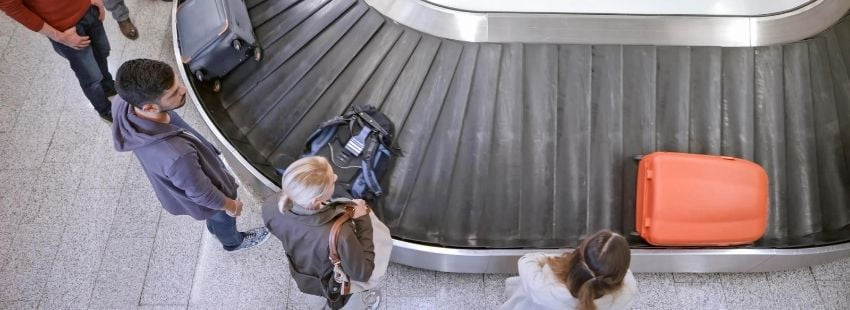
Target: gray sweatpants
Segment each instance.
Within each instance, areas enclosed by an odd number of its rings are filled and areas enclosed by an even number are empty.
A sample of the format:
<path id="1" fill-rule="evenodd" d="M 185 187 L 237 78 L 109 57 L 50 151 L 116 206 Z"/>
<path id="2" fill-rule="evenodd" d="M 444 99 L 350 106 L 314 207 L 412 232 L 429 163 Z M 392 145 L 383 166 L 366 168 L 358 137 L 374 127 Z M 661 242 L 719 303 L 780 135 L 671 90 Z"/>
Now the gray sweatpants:
<path id="1" fill-rule="evenodd" d="M 104 0 L 104 5 L 107 10 L 111 12 L 114 19 L 120 22 L 129 19 L 129 10 L 125 4 L 123 0 Z"/>

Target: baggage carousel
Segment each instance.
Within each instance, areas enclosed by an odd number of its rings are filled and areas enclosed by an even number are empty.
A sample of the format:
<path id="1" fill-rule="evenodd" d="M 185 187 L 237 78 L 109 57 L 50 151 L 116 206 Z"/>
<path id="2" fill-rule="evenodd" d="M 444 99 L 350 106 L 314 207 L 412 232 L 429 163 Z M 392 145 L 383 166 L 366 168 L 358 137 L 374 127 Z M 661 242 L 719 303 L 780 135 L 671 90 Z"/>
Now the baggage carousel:
<path id="1" fill-rule="evenodd" d="M 450 272 L 513 272 L 517 256 L 533 251 L 557 253 L 576 245 L 581 237 L 600 229 L 611 229 L 628 236 L 633 247 L 633 271 L 720 272 L 773 271 L 827 262 L 850 254 L 850 20 L 840 19 L 850 6 L 850 1 L 813 1 L 790 12 L 762 17 L 640 16 L 465 12 L 414 0 L 246 0 L 254 29 L 264 53 L 262 61 L 246 61 L 221 81 L 218 93 L 210 83 L 197 82 L 183 65 L 179 70 L 192 98 L 242 181 L 271 192 L 279 190 L 274 168 L 286 166 L 300 155 L 305 140 L 321 122 L 341 113 L 352 104 L 377 106 L 396 123 L 398 144 L 404 152 L 382 183 L 390 192 L 373 207 L 395 237 L 394 261 L 417 267 Z M 769 216 L 766 235 L 753 245 L 730 248 L 658 248 L 643 243 L 633 233 L 637 162 L 632 158 L 656 150 L 737 156 L 761 164 L 769 174 Z M 173 22 L 176 59 L 180 60 L 179 35 Z"/>

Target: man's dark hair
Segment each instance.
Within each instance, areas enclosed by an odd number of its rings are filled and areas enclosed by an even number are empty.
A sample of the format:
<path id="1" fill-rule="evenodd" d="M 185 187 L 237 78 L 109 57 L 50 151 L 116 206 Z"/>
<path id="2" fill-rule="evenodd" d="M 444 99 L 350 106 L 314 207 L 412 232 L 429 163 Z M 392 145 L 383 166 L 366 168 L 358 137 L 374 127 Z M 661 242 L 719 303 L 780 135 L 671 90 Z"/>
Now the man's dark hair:
<path id="1" fill-rule="evenodd" d="M 115 80 L 116 84 L 116 89 L 121 98 L 140 109 L 146 103 L 157 103 L 160 98 L 174 83 L 174 74 L 172 68 L 167 64 L 160 61 L 148 59 L 136 59 L 125 62 L 121 65 L 117 72 Z"/>

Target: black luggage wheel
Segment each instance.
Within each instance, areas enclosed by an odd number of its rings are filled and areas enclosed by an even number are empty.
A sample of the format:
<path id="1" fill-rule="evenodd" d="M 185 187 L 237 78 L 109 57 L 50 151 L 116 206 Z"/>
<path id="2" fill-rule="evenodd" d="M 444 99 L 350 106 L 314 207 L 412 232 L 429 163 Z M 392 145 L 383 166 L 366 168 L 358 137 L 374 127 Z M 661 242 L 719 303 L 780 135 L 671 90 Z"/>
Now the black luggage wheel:
<path id="1" fill-rule="evenodd" d="M 212 91 L 216 93 L 220 92 L 221 88 L 221 82 L 219 79 L 215 79 L 212 83 Z"/>
<path id="2" fill-rule="evenodd" d="M 206 77 L 205 72 L 204 74 L 203 70 L 198 70 L 194 72 L 194 74 L 196 78 L 199 82 L 204 82 Z"/>
<path id="3" fill-rule="evenodd" d="M 253 49 L 253 59 L 258 62 L 261 60 L 263 55 L 262 50 L 259 46 L 258 46 Z"/>

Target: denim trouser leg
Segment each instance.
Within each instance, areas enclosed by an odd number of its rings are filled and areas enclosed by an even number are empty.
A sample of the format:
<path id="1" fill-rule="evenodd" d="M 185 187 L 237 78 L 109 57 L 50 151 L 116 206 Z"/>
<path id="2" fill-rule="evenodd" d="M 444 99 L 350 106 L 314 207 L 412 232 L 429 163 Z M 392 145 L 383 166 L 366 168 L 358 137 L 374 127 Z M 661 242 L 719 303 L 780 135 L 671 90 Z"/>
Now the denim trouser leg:
<path id="1" fill-rule="evenodd" d="M 99 12 L 96 7 L 91 7 L 85 16 L 80 20 L 76 26 L 77 33 L 82 36 L 89 36 L 91 43 L 88 47 L 78 50 L 72 48 L 51 40 L 54 50 L 63 57 L 67 59 L 78 80 L 85 95 L 97 111 L 101 114 L 109 114 L 112 106 L 105 93 L 114 89 L 114 81 L 108 70 L 107 58 L 110 51 L 108 39 L 102 24 L 98 19 Z"/>
<path id="2" fill-rule="evenodd" d="M 220 211 L 205 221 L 208 229 L 222 244 L 225 250 L 233 250 L 241 244 L 244 236 L 241 232 L 237 231 L 235 218 L 228 215 L 224 211 Z"/>
<path id="3" fill-rule="evenodd" d="M 104 5 L 105 9 L 111 12 L 114 19 L 120 22 L 129 19 L 129 8 L 125 5 L 124 0 L 104 0 Z"/>
<path id="4" fill-rule="evenodd" d="M 92 40 L 91 44 L 94 48 L 93 50 L 94 56 L 103 78 L 101 80 L 101 87 L 106 94 L 115 92 L 115 83 L 113 77 L 109 71 L 107 58 L 110 54 L 111 49 L 102 23 L 96 23 L 98 24 L 92 27 L 90 36 L 95 36 L 94 32 L 99 34 L 95 35 L 103 39 Z"/>

